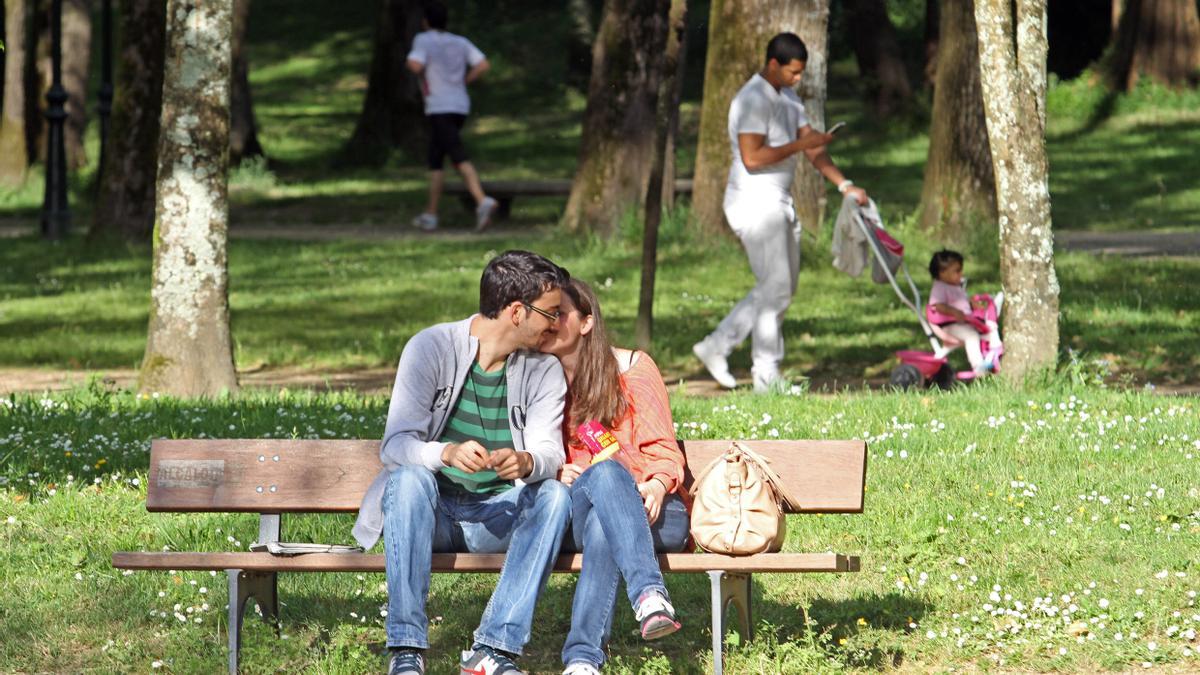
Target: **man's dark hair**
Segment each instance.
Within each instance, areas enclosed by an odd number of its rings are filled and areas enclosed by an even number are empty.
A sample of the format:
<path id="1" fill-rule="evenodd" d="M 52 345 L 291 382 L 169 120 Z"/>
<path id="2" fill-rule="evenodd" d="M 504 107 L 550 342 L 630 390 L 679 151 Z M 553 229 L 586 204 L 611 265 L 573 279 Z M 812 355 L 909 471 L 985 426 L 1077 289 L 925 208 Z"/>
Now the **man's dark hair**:
<path id="1" fill-rule="evenodd" d="M 961 266 L 964 261 L 963 256 L 958 252 L 952 250 L 944 249 L 934 253 L 930 262 L 929 269 L 931 276 L 935 280 L 939 278 L 941 272 L 951 264 L 956 262 Z"/>
<path id="2" fill-rule="evenodd" d="M 806 63 L 808 59 L 807 49 L 803 41 L 794 33 L 786 32 L 775 35 L 767 44 L 766 61 L 774 60 L 781 66 L 789 65 L 794 59 Z"/>
<path id="3" fill-rule="evenodd" d="M 486 266 L 480 281 L 480 314 L 491 319 L 497 318 L 501 310 L 515 301 L 530 305 L 543 294 L 551 290 L 564 288 L 570 283 L 570 275 L 566 270 L 538 254 L 521 250 L 509 250 L 495 257 Z"/>
<path id="4" fill-rule="evenodd" d="M 430 28 L 437 30 L 446 30 L 448 22 L 448 11 L 445 5 L 440 2 L 429 0 L 424 4 L 424 17 Z"/>

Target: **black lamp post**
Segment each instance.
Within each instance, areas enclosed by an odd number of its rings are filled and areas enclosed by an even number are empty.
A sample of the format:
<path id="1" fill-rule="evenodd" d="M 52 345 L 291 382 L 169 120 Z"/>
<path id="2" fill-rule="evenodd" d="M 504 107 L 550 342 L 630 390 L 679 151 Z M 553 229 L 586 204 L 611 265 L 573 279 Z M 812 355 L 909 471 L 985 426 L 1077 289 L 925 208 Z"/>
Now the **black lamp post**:
<path id="1" fill-rule="evenodd" d="M 70 215 L 67 197 L 65 144 L 64 140 L 65 106 L 68 96 L 61 80 L 61 26 L 62 0 L 53 0 L 50 19 L 51 25 L 52 83 L 47 95 L 48 107 L 45 115 L 49 123 L 47 147 L 45 190 L 41 222 L 42 236 L 47 239 L 60 239 L 66 235 L 70 224 Z"/>
<path id="2" fill-rule="evenodd" d="M 100 119 L 100 154 L 99 173 L 103 175 L 109 133 L 109 120 L 112 107 L 113 94 L 112 71 L 112 27 L 111 23 L 112 5 L 111 0 L 103 0 L 102 6 L 101 53 L 101 82 L 98 94 L 98 112 Z"/>

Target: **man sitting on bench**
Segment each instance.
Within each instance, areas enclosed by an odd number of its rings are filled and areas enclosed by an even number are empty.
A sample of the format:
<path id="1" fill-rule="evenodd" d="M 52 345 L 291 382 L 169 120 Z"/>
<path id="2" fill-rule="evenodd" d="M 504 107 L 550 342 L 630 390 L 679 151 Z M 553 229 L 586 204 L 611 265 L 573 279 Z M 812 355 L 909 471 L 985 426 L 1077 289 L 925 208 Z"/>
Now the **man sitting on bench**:
<path id="1" fill-rule="evenodd" d="M 388 591 L 386 626 L 390 675 L 424 674 L 424 650 L 428 648 L 426 605 L 433 552 L 509 553 L 495 589 L 484 612 L 471 649 L 462 653 L 461 673 L 475 675 L 521 675 L 513 661 L 529 640 L 535 604 L 554 564 L 569 517 L 571 502 L 568 489 L 553 479 L 565 456 L 560 432 L 567 385 L 558 359 L 535 351 L 544 337 L 557 331 L 561 290 L 569 281 L 568 272 L 538 254 L 509 250 L 488 262 L 480 283 L 480 313 L 465 320 L 428 327 L 408 341 L 401 355 L 380 453 L 384 469 L 365 494 L 353 535 L 366 550 L 373 546 L 383 531 Z"/>

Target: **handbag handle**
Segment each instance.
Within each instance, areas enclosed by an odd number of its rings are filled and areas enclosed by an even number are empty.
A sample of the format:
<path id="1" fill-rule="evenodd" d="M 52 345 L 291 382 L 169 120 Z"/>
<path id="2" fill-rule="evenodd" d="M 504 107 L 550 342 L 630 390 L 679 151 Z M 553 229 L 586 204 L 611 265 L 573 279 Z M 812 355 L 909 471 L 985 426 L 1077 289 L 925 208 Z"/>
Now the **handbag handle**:
<path id="1" fill-rule="evenodd" d="M 787 491 L 780 476 L 770 467 L 770 460 L 758 454 L 739 441 L 734 441 L 732 445 L 750 461 L 755 463 L 782 503 L 786 505 L 789 511 L 796 512 L 801 511 L 801 506 L 798 500 Z"/>

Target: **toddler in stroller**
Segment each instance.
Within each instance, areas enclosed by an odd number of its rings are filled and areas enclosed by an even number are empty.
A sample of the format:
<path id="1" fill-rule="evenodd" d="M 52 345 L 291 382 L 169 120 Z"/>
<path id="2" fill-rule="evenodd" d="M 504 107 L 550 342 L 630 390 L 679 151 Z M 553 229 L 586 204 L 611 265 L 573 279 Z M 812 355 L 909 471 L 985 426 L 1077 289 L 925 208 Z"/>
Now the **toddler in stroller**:
<path id="1" fill-rule="evenodd" d="M 929 267 L 933 283 L 925 314 L 934 332 L 941 341 L 946 354 L 959 345 L 964 348 L 974 376 L 985 375 L 999 369 L 999 358 L 1003 351 L 998 329 L 998 316 L 1003 297 L 1001 292 L 994 301 L 988 294 L 977 294 L 969 299 L 963 285 L 963 256 L 958 252 L 944 249 L 933 254 Z"/>

